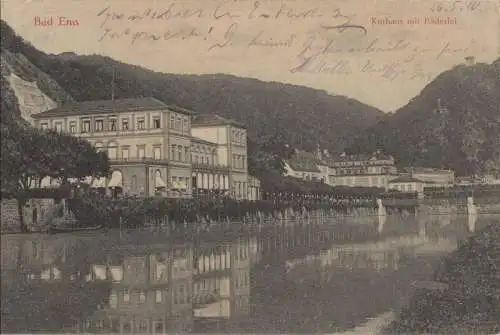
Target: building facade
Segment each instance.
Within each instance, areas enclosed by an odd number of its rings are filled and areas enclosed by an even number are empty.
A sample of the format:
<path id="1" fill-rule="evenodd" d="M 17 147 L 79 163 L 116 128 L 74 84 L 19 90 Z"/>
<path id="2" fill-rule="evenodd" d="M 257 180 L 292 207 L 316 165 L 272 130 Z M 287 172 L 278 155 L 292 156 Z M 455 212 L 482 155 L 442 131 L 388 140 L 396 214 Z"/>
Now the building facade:
<path id="1" fill-rule="evenodd" d="M 423 198 L 424 194 L 424 182 L 420 180 L 413 178 L 409 176 L 402 176 L 397 178 L 390 181 L 389 184 L 389 189 L 395 190 L 400 192 L 413 193 L 417 193 L 419 198 Z"/>
<path id="2" fill-rule="evenodd" d="M 193 112 L 176 106 L 171 106 L 153 98 L 128 99 L 76 102 L 33 115 L 35 126 L 44 129 L 53 129 L 86 139 L 99 150 L 106 152 L 110 160 L 112 176 L 90 181 L 92 187 L 104 189 L 119 189 L 127 195 L 147 196 L 160 195 L 172 197 L 190 197 L 195 194 L 211 192 L 223 192 L 239 199 L 247 199 L 249 179 L 247 163 L 246 130 L 244 126 L 230 120 L 217 116 L 195 116 Z"/>
<path id="3" fill-rule="evenodd" d="M 455 182 L 455 175 L 454 171 L 446 169 L 441 169 L 421 167 L 409 167 L 405 169 L 405 172 L 410 174 L 414 178 L 420 180 L 424 182 L 426 188 L 435 188 L 452 187 Z"/>
<path id="4" fill-rule="evenodd" d="M 225 174 L 222 181 L 219 175 L 208 174 L 208 187 L 214 189 L 222 184 L 225 189 L 229 191 L 232 196 L 237 199 L 249 199 L 249 180 L 248 167 L 247 144 L 247 133 L 245 127 L 241 124 L 217 115 L 204 115 L 195 118 L 192 128 L 192 136 L 205 141 L 215 144 L 213 157 L 216 161 L 216 165 L 226 167 Z"/>
<path id="5" fill-rule="evenodd" d="M 395 166 L 395 162 L 392 156 L 383 154 L 379 152 L 376 152 L 371 155 L 349 155 L 343 154 L 329 162 L 328 166 L 334 170 L 332 186 L 367 187 L 374 187 L 383 188 L 387 190 L 389 185 L 389 181 L 397 177 L 397 170 Z"/>

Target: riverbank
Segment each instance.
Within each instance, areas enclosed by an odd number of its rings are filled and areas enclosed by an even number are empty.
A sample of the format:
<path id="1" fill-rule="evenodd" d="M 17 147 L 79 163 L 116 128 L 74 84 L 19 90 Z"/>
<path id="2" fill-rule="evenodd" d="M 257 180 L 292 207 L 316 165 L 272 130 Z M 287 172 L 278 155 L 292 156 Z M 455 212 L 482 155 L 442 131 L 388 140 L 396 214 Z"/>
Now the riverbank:
<path id="1" fill-rule="evenodd" d="M 435 273 L 434 282 L 423 286 L 416 291 L 407 307 L 403 309 L 399 316 L 384 330 L 384 334 L 407 334 L 414 333 L 445 334 L 495 334 L 500 332 L 500 261 L 500 222 L 495 222 L 468 239 L 455 251 L 445 258 L 441 266 Z"/>

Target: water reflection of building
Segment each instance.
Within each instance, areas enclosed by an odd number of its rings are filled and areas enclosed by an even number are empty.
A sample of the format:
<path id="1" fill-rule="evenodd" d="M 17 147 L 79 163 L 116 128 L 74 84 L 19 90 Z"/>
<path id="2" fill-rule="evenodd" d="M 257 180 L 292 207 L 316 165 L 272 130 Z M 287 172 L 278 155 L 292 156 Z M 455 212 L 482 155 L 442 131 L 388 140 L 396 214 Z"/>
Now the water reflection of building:
<path id="1" fill-rule="evenodd" d="M 226 327 L 241 320 L 249 317 L 250 309 L 249 305 L 250 293 L 250 273 L 252 261 L 258 258 L 255 239 L 242 238 L 231 243 L 201 244 L 195 249 L 194 261 L 197 266 L 194 278 L 194 290 L 193 304 L 195 321 L 197 321 L 198 329 L 212 329 L 216 325 Z"/>
<path id="2" fill-rule="evenodd" d="M 112 283 L 109 299 L 105 305 L 90 318 L 82 321 L 80 327 L 81 331 L 131 333 L 164 333 L 168 331 L 187 331 L 191 329 L 192 317 L 191 299 L 192 293 L 192 248 L 188 246 L 169 250 L 163 245 L 158 246 L 150 246 L 149 250 L 134 252 L 132 248 L 116 249 L 109 253 L 105 264 L 92 264 L 94 280 L 108 281 Z"/>

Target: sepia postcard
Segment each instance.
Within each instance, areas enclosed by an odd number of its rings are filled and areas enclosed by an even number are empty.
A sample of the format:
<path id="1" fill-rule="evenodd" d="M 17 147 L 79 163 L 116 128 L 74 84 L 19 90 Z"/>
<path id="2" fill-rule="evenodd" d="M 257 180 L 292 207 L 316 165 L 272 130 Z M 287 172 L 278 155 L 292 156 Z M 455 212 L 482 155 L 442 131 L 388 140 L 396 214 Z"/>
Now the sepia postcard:
<path id="1" fill-rule="evenodd" d="M 73 333 L 153 334 L 188 333 L 463 334 L 500 334 L 500 1 L 494 0 L 119 0 L 1 0 L 1 333 Z"/>

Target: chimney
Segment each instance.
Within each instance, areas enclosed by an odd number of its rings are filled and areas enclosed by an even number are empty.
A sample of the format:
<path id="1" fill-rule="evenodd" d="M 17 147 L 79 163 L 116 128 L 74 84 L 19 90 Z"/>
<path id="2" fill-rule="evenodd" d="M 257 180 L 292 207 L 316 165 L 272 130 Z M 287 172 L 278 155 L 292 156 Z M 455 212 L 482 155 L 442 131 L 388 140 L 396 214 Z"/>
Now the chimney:
<path id="1" fill-rule="evenodd" d="M 475 57 L 473 56 L 469 56 L 465 57 L 465 62 L 467 66 L 471 66 L 475 64 Z"/>

